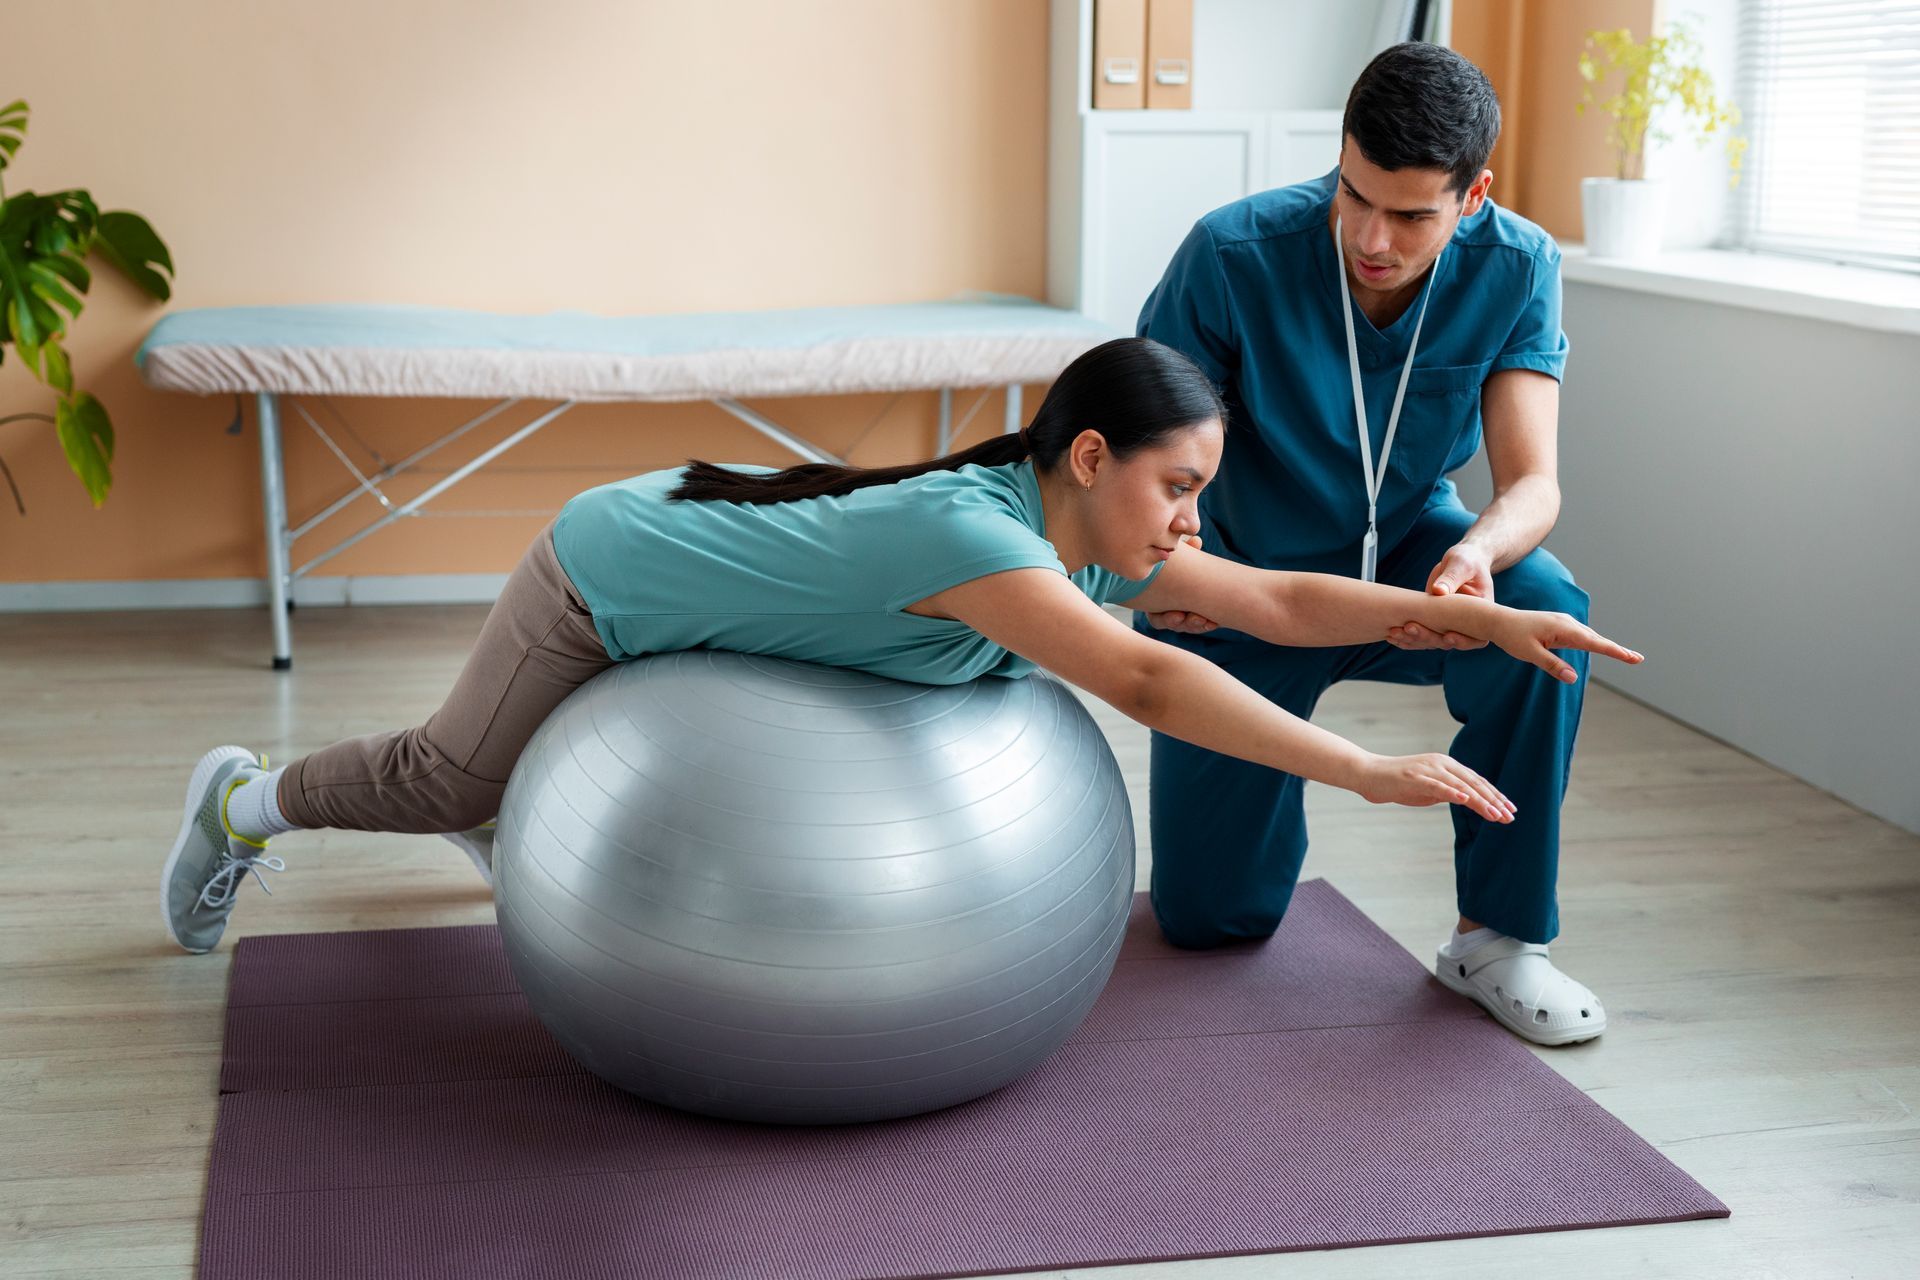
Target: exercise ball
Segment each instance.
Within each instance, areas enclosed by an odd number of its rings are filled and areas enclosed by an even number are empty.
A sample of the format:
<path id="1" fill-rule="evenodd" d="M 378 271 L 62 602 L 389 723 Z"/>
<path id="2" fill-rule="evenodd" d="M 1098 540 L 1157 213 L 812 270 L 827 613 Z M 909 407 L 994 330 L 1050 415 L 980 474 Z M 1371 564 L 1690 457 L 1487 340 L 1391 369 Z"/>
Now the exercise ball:
<path id="1" fill-rule="evenodd" d="M 769 1123 L 830 1124 L 903 1117 L 976 1099 L 1032 1069 L 1078 1027 L 1108 979 L 1125 931 L 1134 884 L 1132 817 L 1123 781 L 1102 733 L 1068 688 L 1045 674 L 935 687 L 776 658 L 695 649 L 622 663 L 592 678 L 553 710 L 515 765 L 502 802 L 495 844 L 495 907 L 509 962 L 537 1017 L 585 1068 L 632 1094 L 693 1113 Z"/>

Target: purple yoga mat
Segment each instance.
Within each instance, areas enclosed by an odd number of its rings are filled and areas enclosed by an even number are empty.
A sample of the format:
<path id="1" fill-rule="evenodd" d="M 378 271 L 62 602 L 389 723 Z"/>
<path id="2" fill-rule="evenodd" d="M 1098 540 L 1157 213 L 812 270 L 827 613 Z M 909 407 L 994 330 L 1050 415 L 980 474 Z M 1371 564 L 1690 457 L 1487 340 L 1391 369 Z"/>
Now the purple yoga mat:
<path id="1" fill-rule="evenodd" d="M 1301 883 L 1281 931 L 1265 944 L 1183 952 L 1161 942 L 1142 894 L 1112 980 L 1082 1029 L 1034 1072 L 988 1098 L 925 1116 L 870 1125 L 812 1129 L 761 1127 L 685 1115 L 623 1095 L 577 1068 L 526 1009 L 492 926 L 246 938 L 236 948 L 202 1246 L 202 1277 L 619 1277 L 634 1280 L 895 1280 L 1725 1217 L 1729 1209 L 1467 1001 L 1448 991 L 1329 884 Z"/>

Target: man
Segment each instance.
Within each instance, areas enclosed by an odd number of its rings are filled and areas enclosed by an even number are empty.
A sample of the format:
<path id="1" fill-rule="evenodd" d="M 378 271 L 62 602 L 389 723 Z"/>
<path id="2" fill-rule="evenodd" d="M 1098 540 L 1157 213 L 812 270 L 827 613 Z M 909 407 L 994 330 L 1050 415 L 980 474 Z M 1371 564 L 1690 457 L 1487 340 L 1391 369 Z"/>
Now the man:
<path id="1" fill-rule="evenodd" d="M 1192 356 L 1222 387 L 1231 416 L 1220 476 L 1200 503 L 1206 550 L 1261 567 L 1347 574 L 1437 594 L 1464 592 L 1522 608 L 1562 611 L 1586 622 L 1589 598 L 1542 543 L 1559 510 L 1556 458 L 1558 391 L 1569 345 L 1560 328 L 1559 252 L 1547 233 L 1488 199 L 1500 109 L 1490 83 L 1471 62 L 1440 46 L 1411 42 L 1386 49 L 1359 76 L 1346 103 L 1339 168 L 1323 178 L 1250 196 L 1203 217 L 1177 252 L 1142 312 L 1138 331 Z M 1580 679 L 1569 685 L 1466 636 L 1398 626 L 1376 643 L 1337 649 L 1279 649 L 1187 614 L 1135 619 L 1141 630 L 1204 655 L 1288 710 L 1305 718 L 1328 686 L 1348 678 L 1443 686 L 1449 711 L 1462 725 L 1451 752 L 1515 801 L 1517 820 L 1499 825 L 1453 807 L 1458 923 L 1436 958 L 1436 974 L 1528 1040 L 1549 1045 L 1589 1040 L 1605 1029 L 1605 1011 L 1592 992 L 1554 967 L 1546 946 L 1557 934 L 1558 822 L 1586 684 L 1588 655 L 1566 653 Z M 1301 780 L 1155 734 L 1151 754 L 1152 901 L 1163 933 L 1178 946 L 1205 947 L 1271 935 L 1285 913 L 1307 849 Z M 1463 507 L 1447 474 L 1473 457 L 1484 435 L 1496 496 L 1478 516 Z"/>

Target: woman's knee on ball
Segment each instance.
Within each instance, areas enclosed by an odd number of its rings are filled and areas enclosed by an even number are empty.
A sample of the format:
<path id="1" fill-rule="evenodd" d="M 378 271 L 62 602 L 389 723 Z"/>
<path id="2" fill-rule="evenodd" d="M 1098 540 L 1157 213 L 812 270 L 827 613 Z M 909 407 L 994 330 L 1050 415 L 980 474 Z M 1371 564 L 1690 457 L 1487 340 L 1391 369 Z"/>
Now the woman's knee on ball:
<path id="1" fill-rule="evenodd" d="M 418 810 L 416 820 L 429 823 L 433 831 L 452 832 L 469 830 L 497 817 L 507 783 L 478 776 L 443 759 L 427 777 L 422 778 L 410 800 Z"/>

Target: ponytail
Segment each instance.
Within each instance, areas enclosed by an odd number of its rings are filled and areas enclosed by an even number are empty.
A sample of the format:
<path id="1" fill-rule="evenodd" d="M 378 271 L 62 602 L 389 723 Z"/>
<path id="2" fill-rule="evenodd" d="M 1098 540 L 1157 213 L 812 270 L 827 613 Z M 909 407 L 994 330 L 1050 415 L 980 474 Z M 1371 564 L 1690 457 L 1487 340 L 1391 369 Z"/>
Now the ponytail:
<path id="1" fill-rule="evenodd" d="M 777 503 L 817 497 L 839 497 L 865 487 L 892 483 L 935 471 L 956 470 L 965 465 L 997 466 L 1028 459 L 1030 452 L 1026 431 L 999 435 L 967 449 L 928 461 L 889 467 L 866 468 L 828 463 L 801 464 L 771 473 L 744 473 L 701 460 L 690 461 L 678 486 L 668 494 L 670 500 L 710 501 L 719 500 L 761 504 Z"/>
<path id="2" fill-rule="evenodd" d="M 1044 398 L 1032 421 L 1023 431 L 995 436 L 972 447 L 928 461 L 897 466 L 866 468 L 826 463 L 806 463 L 770 473 L 744 473 L 701 460 L 690 462 L 668 500 L 719 501 L 765 504 L 844 495 L 866 487 L 894 483 L 933 472 L 973 465 L 992 467 L 1031 459 L 1038 470 L 1051 472 L 1083 429 L 1098 430 L 1118 459 L 1162 443 L 1177 431 L 1212 421 L 1226 422 L 1225 406 L 1206 375 L 1187 357 L 1149 338 L 1119 338 L 1092 348 L 1067 366 Z"/>

